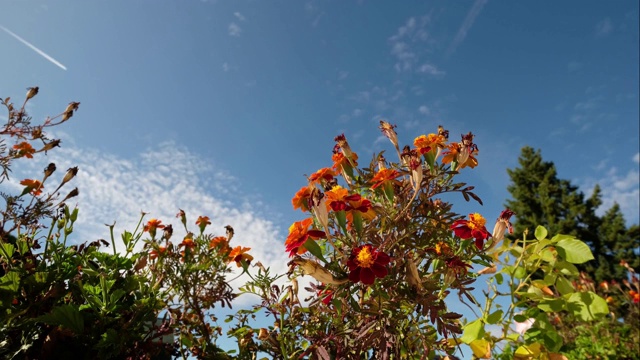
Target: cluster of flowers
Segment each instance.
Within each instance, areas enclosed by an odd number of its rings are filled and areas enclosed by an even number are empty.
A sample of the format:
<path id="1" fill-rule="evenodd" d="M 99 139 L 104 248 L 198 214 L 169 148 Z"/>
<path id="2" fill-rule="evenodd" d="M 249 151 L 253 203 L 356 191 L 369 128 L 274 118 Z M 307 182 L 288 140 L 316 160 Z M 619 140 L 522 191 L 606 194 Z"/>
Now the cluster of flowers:
<path id="1" fill-rule="evenodd" d="M 461 141 L 448 143 L 448 131 L 439 125 L 438 132 L 419 136 L 413 142 L 414 147 L 406 146 L 400 151 L 395 125 L 381 120 L 380 129 L 395 148 L 401 163 L 389 169 L 382 154 L 378 158 L 377 169 L 364 188 L 361 183 L 362 173 L 358 168 L 358 156 L 350 147 L 344 135 L 337 136 L 332 158 L 334 166 L 320 169 L 308 177 L 308 184 L 298 190 L 292 200 L 293 209 L 311 213 L 311 217 L 292 223 L 284 246 L 290 257 L 295 257 L 294 264 L 303 265 L 304 272 L 318 279 L 331 279 L 331 276 L 319 277 L 320 265 L 309 266 L 309 260 L 300 261 L 300 256 L 310 251 L 317 256 L 313 249 L 318 249 L 314 242 L 323 238 L 346 262 L 349 281 L 372 285 L 376 278 L 384 278 L 388 273 L 388 266 L 392 259 L 388 254 L 370 243 L 362 243 L 359 236 L 363 231 L 363 223 L 372 221 L 379 215 L 372 202 L 373 198 L 393 204 L 404 179 L 412 186 L 415 198 L 423 186 L 424 174 L 435 173 L 439 163 L 448 164 L 451 171 L 457 171 L 465 167 L 474 168 L 478 163 L 477 159 L 478 147 L 473 142 L 473 133 L 462 135 Z M 492 236 L 485 227 L 486 221 L 480 214 L 469 214 L 469 219 L 456 221 L 449 226 L 456 236 L 464 240 L 475 239 L 475 244 L 479 250 L 484 250 L 486 241 Z M 496 223 L 493 234 L 494 240 L 491 246 L 495 246 L 504 236 L 506 230 L 512 231 L 509 219 L 514 213 L 509 210 L 504 210 Z M 465 272 L 469 265 L 451 256 L 448 262 Z M 338 184 L 338 175 L 343 178 L 350 190 Z M 337 227 L 331 227 L 330 216 L 332 216 Z M 352 232 L 355 236 L 342 236 Z"/>
<path id="2" fill-rule="evenodd" d="M 173 234 L 173 226 L 170 224 L 164 225 L 161 220 L 153 218 L 148 221 L 144 228 L 144 232 L 148 232 L 151 238 L 153 247 L 149 253 L 149 259 L 155 260 L 174 251 L 174 247 L 170 240 Z M 221 256 L 226 257 L 228 263 L 235 262 L 237 267 L 241 267 L 243 261 L 249 263 L 253 260 L 253 256 L 247 253 L 251 248 L 239 246 L 232 248 L 229 245 L 234 233 L 233 227 L 226 225 L 226 236 L 217 236 L 212 238 L 209 242 L 209 249 L 218 251 Z M 197 244 L 194 240 L 194 233 L 188 232 L 178 246 L 183 260 L 191 254 L 192 254 Z M 204 234 L 206 227 L 211 224 L 210 218 L 206 216 L 199 216 L 195 223 L 200 230 L 200 234 Z M 164 230 L 160 239 L 165 241 L 165 245 L 160 245 L 155 242 L 158 229 Z M 182 224 L 186 227 L 186 213 L 181 209 L 176 216 L 181 219 Z"/>

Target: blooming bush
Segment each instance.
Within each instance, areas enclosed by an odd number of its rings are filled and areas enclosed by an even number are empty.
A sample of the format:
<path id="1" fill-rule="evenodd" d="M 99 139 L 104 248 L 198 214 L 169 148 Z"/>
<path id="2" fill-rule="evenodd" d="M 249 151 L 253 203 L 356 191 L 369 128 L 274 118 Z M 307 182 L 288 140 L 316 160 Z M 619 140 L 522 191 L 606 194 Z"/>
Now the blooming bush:
<path id="1" fill-rule="evenodd" d="M 234 229 L 227 225 L 224 236 L 207 232 L 212 221 L 204 215 L 190 221 L 181 209 L 174 224 L 162 219 L 140 217 L 137 227 L 120 235 L 125 250 L 117 253 L 113 224 L 110 228 L 109 241 L 101 239 L 81 244 L 68 243 L 79 212 L 65 203 L 78 194 L 77 188 L 60 195 L 80 170 L 72 167 L 50 188 L 57 167 L 53 163 L 45 168 L 43 178 L 23 179 L 21 195 L 2 194 L 5 201 L 0 230 L 0 353 L 4 357 L 46 358 L 50 356 L 77 356 L 89 358 L 167 358 L 173 355 L 206 359 L 253 359 L 263 353 L 279 359 L 391 359 L 456 358 L 466 343 L 477 358 L 562 358 L 561 352 L 576 353 L 566 342 L 570 339 L 554 319 L 554 313 L 566 314 L 578 325 L 603 320 L 611 313 L 607 303 L 624 302 L 624 314 L 609 316 L 614 322 L 618 315 L 637 319 L 639 291 L 636 277 L 616 297 L 587 284 L 574 266 L 594 258 L 584 242 L 564 234 L 547 238 L 547 231 L 539 226 L 530 240 L 527 233 L 515 243 L 503 239 L 514 213 L 506 209 L 498 217 L 490 233 L 485 216 L 475 212 L 463 217 L 454 211 L 453 199 L 482 202 L 471 187 L 457 180 L 459 174 L 481 165 L 473 133 L 463 134 L 459 141 L 449 141 L 449 132 L 440 125 L 434 133 L 419 136 L 402 148 L 394 126 L 381 120 L 380 129 L 394 147 L 396 160 L 389 162 L 381 151 L 367 165 L 351 148 L 345 135 L 337 136 L 330 163 L 308 176 L 308 182 L 293 195 L 292 206 L 303 213 L 290 227 L 282 250 L 290 256 L 288 274 L 274 274 L 249 254 L 249 248 L 233 244 Z M 59 147 L 60 141 L 47 139 L 44 129 L 64 123 L 78 110 L 79 103 L 72 102 L 61 114 L 34 126 L 23 108 L 39 89 L 31 87 L 21 108 L 17 110 L 8 98 L 1 101 L 9 113 L 7 124 L 0 131 L 0 182 L 7 180 L 13 160 L 28 160 Z M 251 308 L 239 310 L 223 320 L 231 324 L 226 336 L 237 339 L 237 349 L 224 351 L 217 342 L 225 332 L 219 322 L 218 306 L 230 308 L 235 297 L 244 294 L 258 295 L 260 301 Z M 233 267 L 249 278 L 236 293 L 229 283 Z M 483 301 L 476 300 L 474 289 L 480 276 L 487 277 Z M 463 317 L 455 303 L 478 309 L 477 317 Z M 256 326 L 256 317 L 263 314 L 274 324 L 270 326 Z M 309 297 L 298 298 L 304 289 Z"/>

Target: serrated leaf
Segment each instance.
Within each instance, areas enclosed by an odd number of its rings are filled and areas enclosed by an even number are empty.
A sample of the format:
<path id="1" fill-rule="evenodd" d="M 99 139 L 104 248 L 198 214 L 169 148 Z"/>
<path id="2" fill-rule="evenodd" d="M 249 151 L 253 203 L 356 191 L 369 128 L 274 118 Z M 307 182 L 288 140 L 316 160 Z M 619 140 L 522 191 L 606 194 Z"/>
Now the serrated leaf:
<path id="1" fill-rule="evenodd" d="M 84 320 L 78 308 L 72 305 L 63 305 L 56 307 L 49 313 L 37 318 L 37 320 L 55 326 L 61 326 L 70 330 L 77 334 L 82 334 L 84 330 Z"/>
<path id="2" fill-rule="evenodd" d="M 547 229 L 545 227 L 541 226 L 537 226 L 534 234 L 536 239 L 538 240 L 542 240 L 546 238 L 548 233 Z"/>
<path id="3" fill-rule="evenodd" d="M 20 277 L 18 273 L 14 271 L 10 271 L 0 278 L 0 290 L 4 290 L 12 292 L 17 292 L 20 286 Z"/>
<path id="4" fill-rule="evenodd" d="M 594 259 L 593 255 L 589 247 L 583 242 L 579 240 L 575 239 L 562 239 L 556 244 L 558 253 L 561 257 L 573 264 L 581 264 Z"/>

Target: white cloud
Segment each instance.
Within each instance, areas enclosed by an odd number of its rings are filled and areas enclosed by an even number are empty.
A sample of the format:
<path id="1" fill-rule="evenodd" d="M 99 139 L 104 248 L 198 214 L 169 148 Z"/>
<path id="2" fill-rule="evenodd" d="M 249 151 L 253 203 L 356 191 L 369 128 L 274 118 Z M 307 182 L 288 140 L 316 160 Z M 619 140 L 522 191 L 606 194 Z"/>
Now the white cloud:
<path id="1" fill-rule="evenodd" d="M 430 109 L 425 105 L 421 105 L 418 110 L 421 114 L 426 115 L 428 115 L 430 113 Z"/>
<path id="2" fill-rule="evenodd" d="M 438 77 L 443 76 L 447 73 L 441 70 L 440 70 L 435 66 L 431 64 L 425 63 L 418 68 L 417 72 L 426 74 Z"/>
<path id="3" fill-rule="evenodd" d="M 596 37 L 604 37 L 611 33 L 613 29 L 613 25 L 610 18 L 607 17 L 599 22 L 596 26 Z"/>
<path id="4" fill-rule="evenodd" d="M 357 108 L 353 110 L 352 115 L 353 117 L 357 117 L 361 115 L 362 115 L 363 111 L 361 109 Z"/>
<path id="5" fill-rule="evenodd" d="M 431 22 L 431 16 L 429 14 L 419 17 L 411 17 L 407 19 L 404 25 L 400 26 L 394 35 L 389 38 L 389 42 L 391 47 L 391 54 L 395 60 L 393 67 L 397 72 L 416 71 L 426 73 L 435 69 L 440 76 L 445 73 L 440 73 L 434 65 L 430 65 L 422 59 L 432 54 L 434 49 L 435 42 L 431 37 L 427 30 Z M 416 64 L 422 63 L 426 64 L 416 69 Z M 432 66 L 430 68 L 424 66 L 426 65 Z"/>
<path id="6" fill-rule="evenodd" d="M 38 177 L 47 163 L 52 162 L 56 163 L 58 170 L 45 186 L 45 190 L 51 190 L 69 167 L 78 166 L 79 172 L 75 179 L 61 190 L 63 196 L 74 187 L 78 187 L 80 195 L 68 205 L 77 204 L 80 212 L 71 241 L 85 242 L 103 238 L 109 240 L 109 230 L 104 224 L 116 223 L 115 228 L 116 244 L 124 230 L 133 231 L 140 217 L 141 211 L 149 213 L 144 219 L 157 218 L 175 227 L 174 243 L 184 236 L 181 225 L 175 216 L 180 208 L 186 210 L 189 228 L 194 229 L 197 217 L 201 215 L 210 216 L 212 223 L 208 229 L 213 233 L 224 235 L 224 225 L 231 225 L 236 233 L 230 245 L 251 247 L 250 253 L 259 261 L 280 273 L 286 272 L 287 259 L 283 246 L 284 239 L 275 223 L 263 215 L 264 208 L 242 191 L 240 182 L 230 173 L 213 165 L 210 159 L 206 160 L 171 142 L 166 142 L 128 159 L 90 149 L 58 149 L 47 156 L 36 157 L 34 162 L 23 162 L 19 167 L 15 167 L 11 180 L 2 184 L 12 187 L 12 191 L 22 188 L 19 184 L 20 179 Z M 73 140 L 62 140 L 69 145 Z"/>
<path id="7" fill-rule="evenodd" d="M 234 15 L 239 21 L 244 21 L 246 20 L 245 16 L 244 16 L 239 12 L 235 12 Z"/>
<path id="8" fill-rule="evenodd" d="M 347 71 L 339 71 L 338 76 L 338 80 L 342 80 L 346 79 L 349 75 L 349 72 Z"/>
<path id="9" fill-rule="evenodd" d="M 233 22 L 229 24 L 228 28 L 228 32 L 230 36 L 238 37 L 240 36 L 242 32 L 242 28 L 238 25 L 235 23 Z"/>
<path id="10" fill-rule="evenodd" d="M 609 162 L 597 164 L 601 167 L 609 168 L 606 172 L 600 171 L 604 175 L 599 178 L 587 178 L 580 183 L 581 188 L 588 189 L 587 193 L 591 193 L 594 186 L 599 184 L 602 190 L 602 197 L 603 203 L 598 210 L 598 214 L 602 214 L 611 207 L 614 203 L 618 203 L 625 218 L 629 224 L 636 224 L 640 223 L 639 215 L 640 211 L 640 172 L 637 165 L 640 160 L 640 154 L 636 153 L 632 159 L 636 166 L 627 170 L 626 173 L 619 170 Z"/>
<path id="11" fill-rule="evenodd" d="M 454 53 L 457 47 L 463 42 L 466 37 L 468 32 L 472 26 L 478 16 L 486 4 L 488 0 L 476 0 L 467 14 L 467 15 L 460 27 L 454 39 L 447 49 L 446 54 L 447 57 Z"/>
<path id="12" fill-rule="evenodd" d="M 230 69 L 230 68 L 229 64 L 226 62 L 222 64 L 222 68 L 224 72 L 228 72 Z"/>

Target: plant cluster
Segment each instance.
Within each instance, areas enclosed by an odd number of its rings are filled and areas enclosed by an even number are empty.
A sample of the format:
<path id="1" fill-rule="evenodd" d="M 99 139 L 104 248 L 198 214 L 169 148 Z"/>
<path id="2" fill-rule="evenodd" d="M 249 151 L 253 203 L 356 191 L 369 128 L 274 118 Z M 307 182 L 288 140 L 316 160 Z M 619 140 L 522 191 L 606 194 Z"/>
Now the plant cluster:
<path id="1" fill-rule="evenodd" d="M 182 209 L 176 214 L 182 234 L 174 234 L 174 224 L 141 216 L 135 229 L 121 234 L 124 250 L 117 252 L 113 225 L 109 226 L 111 239 L 69 244 L 79 210 L 66 205 L 79 191 L 60 192 L 78 173 L 77 166 L 68 170 L 49 193 L 45 188 L 55 177 L 55 163 L 46 167 L 42 179 L 24 179 L 20 196 L 2 194 L 5 201 L 0 232 L 0 355 L 9 358 L 51 358 L 69 355 L 84 358 L 147 358 L 254 359 L 263 354 L 278 359 L 431 359 L 444 356 L 454 360 L 464 344 L 468 344 L 477 358 L 560 358 L 566 342 L 552 316 L 561 312 L 575 320 L 572 327 L 606 318 L 611 311 L 606 303 L 625 302 L 624 312 L 609 317 L 627 316 L 637 318 L 638 278 L 621 286 L 610 284 L 606 291 L 589 285 L 575 266 L 594 258 L 587 244 L 570 235 L 557 235 L 547 239 L 547 230 L 538 226 L 534 239 L 505 240 L 514 211 L 502 211 L 490 233 L 485 217 L 476 212 L 462 217 L 454 211 L 453 198 L 483 202 L 458 176 L 478 166 L 478 149 L 472 133 L 463 134 L 458 142 L 449 140 L 449 132 L 440 125 L 434 133 L 419 136 L 402 148 L 394 126 L 382 120 L 379 127 L 394 147 L 396 161 L 388 161 L 380 151 L 365 165 L 342 134 L 336 137 L 330 165 L 311 174 L 292 199 L 292 207 L 305 215 L 291 225 L 283 250 L 291 257 L 288 274 L 274 274 L 260 262 L 254 263 L 247 247 L 232 245 L 234 229 L 227 225 L 224 236 L 209 233 L 210 218 L 199 215 L 193 226 Z M 1 102 L 9 111 L 8 123 L 0 131 L 0 163 L 4 170 L 0 182 L 7 180 L 13 160 L 30 158 L 59 146 L 60 141 L 47 139 L 44 129 L 62 124 L 74 115 L 80 103 L 72 102 L 60 115 L 46 120 L 42 125 L 33 125 L 23 108 L 39 91 L 31 87 L 19 111 L 7 98 Z M 251 294 L 261 299 L 252 308 L 238 310 L 224 320 L 232 325 L 225 335 L 236 339 L 237 349 L 224 351 L 217 342 L 225 332 L 219 322 L 218 307 L 230 307 L 237 296 Z M 229 284 L 233 267 L 248 277 L 237 293 Z M 479 277 L 489 275 L 483 303 L 472 294 Z M 466 318 L 451 308 L 454 303 L 481 310 L 477 318 Z M 274 323 L 269 327 L 256 326 L 258 316 L 265 315 Z M 610 292 L 617 286 L 621 289 L 616 298 Z M 304 289 L 310 296 L 300 299 Z"/>

